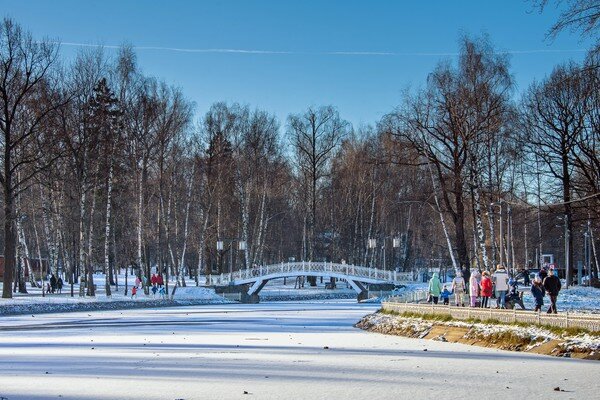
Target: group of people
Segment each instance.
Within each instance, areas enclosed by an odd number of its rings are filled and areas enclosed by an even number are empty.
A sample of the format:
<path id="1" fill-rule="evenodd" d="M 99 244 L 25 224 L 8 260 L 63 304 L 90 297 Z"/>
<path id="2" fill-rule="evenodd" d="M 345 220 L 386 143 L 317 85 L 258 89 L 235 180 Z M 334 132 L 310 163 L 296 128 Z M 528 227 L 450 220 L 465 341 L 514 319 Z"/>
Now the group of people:
<path id="1" fill-rule="evenodd" d="M 512 279 L 504 266 L 499 264 L 494 272 L 485 271 L 481 272 L 477 271 L 472 272 L 467 283 L 464 278 L 461 271 L 457 271 L 456 275 L 452 280 L 450 288 L 446 283 L 443 286 L 437 273 L 433 273 L 428 285 L 428 301 L 437 304 L 441 298 L 443 304 L 448 305 L 453 294 L 456 306 L 465 306 L 465 299 L 468 294 L 469 307 L 491 308 L 490 298 L 495 297 L 496 301 L 496 308 L 507 309 L 507 298 L 514 299 L 524 308 L 523 302 L 517 291 L 516 281 Z M 547 313 L 557 313 L 556 300 L 561 287 L 560 280 L 553 270 L 542 269 L 539 274 L 534 280 L 530 290 L 535 299 L 535 311 L 541 311 L 544 296 L 548 294 L 551 304 Z M 530 283 L 528 278 L 526 284 Z"/>
<path id="2" fill-rule="evenodd" d="M 164 285 L 164 280 L 161 274 L 152 274 L 151 278 L 149 283 L 152 285 L 151 290 L 153 297 L 156 297 L 157 293 L 162 299 L 166 299 L 166 291 Z M 138 276 L 135 281 L 135 285 L 132 287 L 131 294 L 132 299 L 137 297 L 137 292 L 141 287 L 142 283 L 142 279 Z M 146 277 L 143 277 L 145 284 L 148 284 Z"/>
<path id="3" fill-rule="evenodd" d="M 63 279 L 59 276 L 58 278 L 53 274 L 52 273 L 48 280 L 46 288 L 46 293 L 52 294 L 57 293 L 62 293 L 63 283 Z"/>

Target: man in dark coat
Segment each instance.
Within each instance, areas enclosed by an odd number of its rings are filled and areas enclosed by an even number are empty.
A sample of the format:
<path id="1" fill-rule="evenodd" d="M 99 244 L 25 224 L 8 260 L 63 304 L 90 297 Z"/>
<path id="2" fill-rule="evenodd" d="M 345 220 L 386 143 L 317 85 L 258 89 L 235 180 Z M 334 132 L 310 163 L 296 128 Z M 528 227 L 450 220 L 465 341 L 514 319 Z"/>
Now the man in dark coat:
<path id="1" fill-rule="evenodd" d="M 540 279 L 542 283 L 542 290 L 545 297 L 546 292 L 543 286 L 543 283 L 548 274 L 546 266 L 543 266 L 539 272 L 538 274 Z"/>
<path id="2" fill-rule="evenodd" d="M 560 280 L 556 275 L 554 270 L 550 269 L 547 276 L 543 282 L 543 286 L 547 294 L 549 295 L 551 304 L 547 312 L 550 313 L 557 313 L 557 309 L 556 305 L 557 297 L 561 289 L 561 284 Z"/>
<path id="3" fill-rule="evenodd" d="M 56 277 L 52 274 L 50 279 L 51 293 L 55 293 L 56 289 L 57 282 Z"/>

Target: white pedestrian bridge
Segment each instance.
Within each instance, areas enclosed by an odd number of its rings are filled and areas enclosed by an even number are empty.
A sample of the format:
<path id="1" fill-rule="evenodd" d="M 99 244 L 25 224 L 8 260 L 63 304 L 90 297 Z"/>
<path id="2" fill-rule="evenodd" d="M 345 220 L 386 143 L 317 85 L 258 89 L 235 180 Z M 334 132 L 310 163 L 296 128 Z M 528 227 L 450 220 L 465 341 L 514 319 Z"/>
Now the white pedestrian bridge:
<path id="1" fill-rule="evenodd" d="M 412 281 L 412 273 L 399 272 L 368 267 L 328 262 L 290 262 L 263 266 L 257 266 L 219 275 L 208 275 L 206 284 L 213 285 L 226 285 L 235 286 L 250 285 L 247 292 L 249 296 L 257 295 L 269 280 L 283 278 L 304 276 L 331 277 L 345 281 L 360 295 L 366 291 L 364 284 L 398 284 L 405 282 Z"/>

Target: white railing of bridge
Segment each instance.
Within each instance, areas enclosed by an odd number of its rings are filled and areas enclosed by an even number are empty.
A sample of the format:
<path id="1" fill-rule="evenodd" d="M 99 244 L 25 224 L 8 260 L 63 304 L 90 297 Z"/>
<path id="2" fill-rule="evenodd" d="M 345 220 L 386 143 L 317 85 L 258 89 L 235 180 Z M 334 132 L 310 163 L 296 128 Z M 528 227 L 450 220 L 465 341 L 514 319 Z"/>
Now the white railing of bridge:
<path id="1" fill-rule="evenodd" d="M 327 273 L 351 277 L 367 279 L 376 281 L 393 283 L 404 282 L 408 282 L 413 280 L 413 274 L 410 272 L 399 272 L 352 265 L 327 262 L 288 262 L 238 270 L 231 273 L 225 273 L 220 275 L 208 276 L 208 284 L 218 284 L 223 285 L 265 276 L 274 275 L 282 276 L 286 274 L 295 274 L 300 273 L 308 275 L 312 273 L 326 274 Z"/>

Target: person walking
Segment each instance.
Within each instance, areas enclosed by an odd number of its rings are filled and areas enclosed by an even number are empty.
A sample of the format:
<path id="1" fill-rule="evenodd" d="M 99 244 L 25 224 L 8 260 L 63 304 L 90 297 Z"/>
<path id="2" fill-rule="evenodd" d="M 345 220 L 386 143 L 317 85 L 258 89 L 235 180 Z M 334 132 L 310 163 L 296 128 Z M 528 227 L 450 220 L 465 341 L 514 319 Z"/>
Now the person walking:
<path id="1" fill-rule="evenodd" d="M 158 276 L 157 274 L 157 284 L 159 287 L 159 288 L 163 286 L 164 285 L 164 281 L 162 275 L 163 274 L 159 274 Z"/>
<path id="2" fill-rule="evenodd" d="M 57 284 L 57 282 L 56 278 L 54 274 L 52 274 L 50 279 L 51 293 L 55 293 Z"/>
<path id="3" fill-rule="evenodd" d="M 57 290 L 60 295 L 62 292 L 63 285 L 63 281 L 61 277 L 59 276 L 57 280 Z"/>
<path id="4" fill-rule="evenodd" d="M 548 271 L 548 276 L 544 280 L 542 284 L 546 292 L 549 296 L 551 305 L 548 309 L 547 313 L 557 313 L 557 306 L 556 304 L 558 295 L 561 289 L 561 282 L 553 268 Z"/>
<path id="5" fill-rule="evenodd" d="M 496 270 L 493 275 L 492 279 L 495 285 L 497 308 L 506 308 L 506 294 L 509 288 L 508 282 L 509 278 L 508 274 L 505 268 L 500 264 L 498 264 Z"/>
<path id="6" fill-rule="evenodd" d="M 452 292 L 454 293 L 456 306 L 460 306 L 464 307 L 464 295 L 466 288 L 466 284 L 461 271 L 456 271 L 456 275 L 452 281 Z"/>
<path id="7" fill-rule="evenodd" d="M 428 289 L 429 295 L 434 304 L 438 304 L 438 300 L 442 290 L 442 286 L 437 273 L 433 272 L 432 277 L 429 282 L 429 286 Z"/>
<path id="8" fill-rule="evenodd" d="M 476 307 L 477 299 L 479 295 L 479 280 L 478 282 L 479 276 L 480 276 L 478 271 L 474 271 L 471 275 L 469 281 L 470 308 L 471 307 Z"/>
<path id="9" fill-rule="evenodd" d="M 138 290 L 137 286 L 133 286 L 131 292 L 131 297 L 133 300 L 134 296 L 137 300 L 137 290 Z"/>
<path id="10" fill-rule="evenodd" d="M 539 277 L 542 283 L 544 280 L 548 275 L 547 269 L 544 265 L 538 273 L 538 274 Z"/>
<path id="11" fill-rule="evenodd" d="M 542 281 L 538 278 L 540 277 L 535 277 L 535 278 L 531 287 L 531 292 L 535 300 L 535 307 L 534 311 L 538 312 L 542 310 L 541 309 L 543 305 L 544 291 L 542 285 Z"/>
<path id="12" fill-rule="evenodd" d="M 446 285 L 443 286 L 443 290 L 440 295 L 443 305 L 448 305 L 450 296 L 452 294 L 448 289 Z"/>
<path id="13" fill-rule="evenodd" d="M 151 283 L 153 287 L 156 287 L 157 286 L 157 282 L 158 282 L 156 274 L 152 274 L 151 279 Z"/>
<path id="14" fill-rule="evenodd" d="M 480 284 L 480 292 L 482 300 L 481 301 L 481 308 L 488 308 L 489 306 L 488 302 L 492 294 L 492 281 L 490 277 L 490 273 L 487 271 L 483 271 L 482 278 Z"/>
<path id="15" fill-rule="evenodd" d="M 525 266 L 522 272 L 523 275 L 524 285 L 527 286 L 531 283 L 530 278 L 530 272 L 528 267 L 526 266 Z"/>

